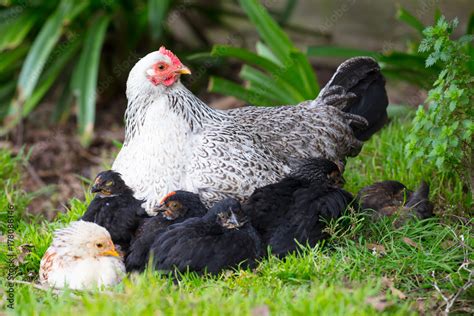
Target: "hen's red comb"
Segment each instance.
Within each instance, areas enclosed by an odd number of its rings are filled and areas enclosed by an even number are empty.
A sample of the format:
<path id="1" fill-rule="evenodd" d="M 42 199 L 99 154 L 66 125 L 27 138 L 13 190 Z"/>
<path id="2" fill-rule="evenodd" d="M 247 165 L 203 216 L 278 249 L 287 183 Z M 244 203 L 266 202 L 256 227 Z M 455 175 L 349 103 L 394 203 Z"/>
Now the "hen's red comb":
<path id="1" fill-rule="evenodd" d="M 177 192 L 173 191 L 169 193 L 164 196 L 160 202 L 160 204 L 166 203 L 165 202 L 166 200 L 172 196 L 176 194 L 176 193 Z"/>
<path id="2" fill-rule="evenodd" d="M 181 61 L 179 59 L 174 53 L 169 50 L 168 50 L 163 46 L 161 46 L 158 52 L 169 57 L 172 63 L 172 64 L 177 65 L 181 65 Z"/>

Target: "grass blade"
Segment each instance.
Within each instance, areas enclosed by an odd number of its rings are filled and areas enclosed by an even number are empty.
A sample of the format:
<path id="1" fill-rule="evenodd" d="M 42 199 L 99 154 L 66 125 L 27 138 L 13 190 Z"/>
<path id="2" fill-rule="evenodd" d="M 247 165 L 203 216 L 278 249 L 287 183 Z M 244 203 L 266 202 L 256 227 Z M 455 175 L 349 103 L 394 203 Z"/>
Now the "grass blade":
<path id="1" fill-rule="evenodd" d="M 148 18 L 150 29 L 151 38 L 155 43 L 160 38 L 162 33 L 163 27 L 163 23 L 166 17 L 171 1 L 169 0 L 148 0 Z"/>
<path id="2" fill-rule="evenodd" d="M 85 36 L 84 44 L 79 61 L 76 66 L 72 80 L 73 92 L 78 101 L 78 123 L 81 143 L 86 146 L 90 143 L 92 137 L 95 118 L 95 112 L 96 90 L 99 67 L 100 54 L 104 40 L 107 27 L 110 21 L 110 16 L 100 16 L 95 22 L 93 27 L 89 28 Z"/>

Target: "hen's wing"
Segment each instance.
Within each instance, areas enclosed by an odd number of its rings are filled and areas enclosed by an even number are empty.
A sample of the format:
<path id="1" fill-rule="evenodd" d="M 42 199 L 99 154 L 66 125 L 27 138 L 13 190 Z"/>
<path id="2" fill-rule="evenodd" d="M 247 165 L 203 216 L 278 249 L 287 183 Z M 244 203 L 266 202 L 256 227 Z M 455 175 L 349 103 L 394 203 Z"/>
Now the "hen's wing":
<path id="1" fill-rule="evenodd" d="M 321 92 L 316 100 L 303 102 L 295 106 L 288 106 L 267 108 L 257 107 L 248 107 L 229 111 L 238 125 L 246 126 L 256 133 L 266 147 L 276 155 L 284 157 L 305 158 L 321 156 L 334 160 L 341 160 L 348 156 L 354 156 L 358 154 L 362 146 L 362 140 L 366 140 L 386 123 L 387 119 L 386 109 L 388 101 L 385 89 L 385 81 L 380 72 L 380 67 L 374 59 L 367 57 L 360 57 L 350 59 L 341 64 L 332 78 Z"/>
<path id="2" fill-rule="evenodd" d="M 269 150 L 265 146 L 254 132 L 244 126 L 239 126 L 230 120 L 217 125 L 205 126 L 202 132 L 196 135 L 190 143 L 192 158 L 187 168 L 188 190 L 200 193 L 201 198 L 208 206 L 226 197 L 232 197 L 241 200 L 251 194 L 255 188 L 276 182 L 291 170 L 285 161 Z"/>

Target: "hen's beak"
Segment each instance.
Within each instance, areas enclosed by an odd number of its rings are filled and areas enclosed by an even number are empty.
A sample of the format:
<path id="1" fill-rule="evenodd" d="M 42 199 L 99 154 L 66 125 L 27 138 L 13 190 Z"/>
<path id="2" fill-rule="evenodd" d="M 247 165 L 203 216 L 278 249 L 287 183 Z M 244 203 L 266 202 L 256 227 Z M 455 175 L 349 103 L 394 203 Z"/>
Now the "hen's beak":
<path id="1" fill-rule="evenodd" d="M 190 69 L 183 65 L 176 71 L 176 73 L 181 74 L 191 74 L 191 73 Z"/>
<path id="2" fill-rule="evenodd" d="M 102 252 L 101 255 L 105 256 L 109 256 L 120 257 L 120 254 L 115 250 L 117 249 L 113 248 L 112 249 Z"/>

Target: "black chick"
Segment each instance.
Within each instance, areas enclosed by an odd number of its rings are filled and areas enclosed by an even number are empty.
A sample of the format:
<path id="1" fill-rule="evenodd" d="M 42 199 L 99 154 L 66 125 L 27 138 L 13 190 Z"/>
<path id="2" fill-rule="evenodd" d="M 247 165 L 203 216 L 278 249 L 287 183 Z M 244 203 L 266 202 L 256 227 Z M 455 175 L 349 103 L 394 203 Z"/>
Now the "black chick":
<path id="1" fill-rule="evenodd" d="M 206 214 L 207 209 L 201 201 L 198 194 L 185 191 L 175 191 L 166 195 L 162 200 L 159 206 L 153 210 L 159 214 L 143 221 L 138 229 L 135 237 L 132 241 L 129 253 L 126 258 L 126 267 L 127 271 L 143 271 L 148 261 L 148 255 L 150 248 L 156 237 L 160 235 L 166 228 L 173 224 L 179 223 L 191 217 L 200 217 Z"/>
<path id="2" fill-rule="evenodd" d="M 153 263 L 156 270 L 165 271 L 176 269 L 182 272 L 189 270 L 201 273 L 207 273 L 215 274 L 227 268 L 232 268 L 242 264 L 246 266 L 253 266 L 262 253 L 262 247 L 260 237 L 250 223 L 242 210 L 239 201 L 229 198 L 215 204 L 204 217 L 198 218 L 191 218 L 181 223 L 172 225 L 156 239 L 151 248 L 150 255 L 153 255 Z"/>
<path id="3" fill-rule="evenodd" d="M 329 236 L 323 231 L 327 224 L 322 219 L 328 220 L 340 217 L 353 199 L 352 195 L 339 188 L 343 185 L 344 180 L 337 165 L 331 161 L 323 158 L 313 158 L 304 161 L 293 174 L 279 182 L 255 190 L 243 207 L 246 212 L 251 218 L 252 224 L 262 236 L 263 244 L 271 247 L 273 253 L 278 256 L 282 256 L 297 249 L 297 244 L 308 244 L 313 247 L 319 241 Z"/>
<path id="4" fill-rule="evenodd" d="M 362 209 L 369 209 L 374 211 L 374 218 L 380 218 L 397 214 L 403 217 L 410 216 L 414 216 L 420 219 L 425 219 L 433 216 L 433 205 L 429 200 L 429 186 L 423 180 L 416 192 L 410 190 L 399 181 L 388 180 L 375 183 L 365 187 L 360 190 L 357 196 Z"/>
<path id="5" fill-rule="evenodd" d="M 144 202 L 133 197 L 133 192 L 125 183 L 122 179 L 120 174 L 109 169 L 98 174 L 90 191 L 97 194 L 96 195 L 81 219 L 85 221 L 93 222 L 107 229 L 109 232 L 114 243 L 120 246 L 120 250 L 126 253 L 137 228 L 142 220 L 148 217 L 145 211 L 140 205 Z"/>

